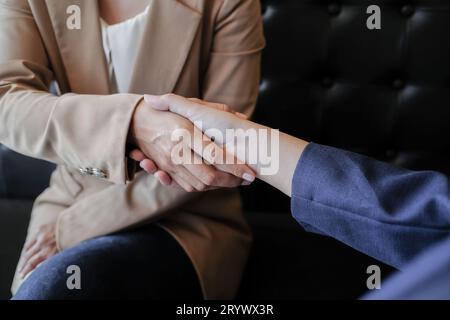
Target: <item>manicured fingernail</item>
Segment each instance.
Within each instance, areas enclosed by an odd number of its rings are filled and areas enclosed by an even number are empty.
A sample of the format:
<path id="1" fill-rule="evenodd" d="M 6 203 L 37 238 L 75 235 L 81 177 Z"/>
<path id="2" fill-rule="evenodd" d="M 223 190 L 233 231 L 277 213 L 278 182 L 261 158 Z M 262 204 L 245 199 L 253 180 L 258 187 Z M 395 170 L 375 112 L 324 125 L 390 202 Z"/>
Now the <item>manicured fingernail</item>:
<path id="1" fill-rule="evenodd" d="M 241 185 L 244 186 L 248 186 L 252 184 L 252 182 L 248 181 L 243 181 Z"/>
<path id="2" fill-rule="evenodd" d="M 251 183 L 255 180 L 256 177 L 253 175 L 246 173 L 244 173 L 242 178 L 247 181 Z"/>

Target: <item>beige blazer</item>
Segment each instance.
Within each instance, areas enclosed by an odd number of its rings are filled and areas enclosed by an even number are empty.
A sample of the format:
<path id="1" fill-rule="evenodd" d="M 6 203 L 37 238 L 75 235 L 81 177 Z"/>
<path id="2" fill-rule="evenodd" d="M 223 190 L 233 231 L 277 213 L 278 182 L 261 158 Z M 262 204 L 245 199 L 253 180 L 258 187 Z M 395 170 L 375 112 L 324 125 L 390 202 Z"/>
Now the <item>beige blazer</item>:
<path id="1" fill-rule="evenodd" d="M 162 186 L 152 177 L 142 173 L 135 174 L 132 161 L 127 160 L 126 143 L 131 118 L 136 105 L 144 93 L 161 94 L 172 92 L 189 97 L 196 97 L 228 104 L 237 110 L 249 114 L 253 111 L 258 94 L 260 55 L 264 42 L 259 0 L 151 0 L 145 36 L 134 71 L 130 94 L 110 95 L 107 67 L 103 53 L 97 0 L 0 0 L 0 143 L 23 154 L 57 163 L 58 167 L 52 176 L 50 186 L 35 202 L 28 234 L 33 235 L 39 227 L 51 221 L 57 221 L 57 244 L 61 251 L 85 240 L 117 231 L 141 223 L 157 223 L 175 237 L 190 257 L 199 276 L 205 299 L 231 299 L 237 291 L 251 242 L 251 235 L 241 213 L 239 196 L 235 190 L 225 190 L 193 195 Z M 67 29 L 67 7 L 75 4 L 81 8 L 81 29 Z M 56 81 L 61 91 L 60 97 L 48 93 L 51 81 Z M 97 169 L 92 176 L 83 176 L 78 171 L 89 168 Z M 14 292 L 23 280 L 16 274 L 13 287 Z"/>

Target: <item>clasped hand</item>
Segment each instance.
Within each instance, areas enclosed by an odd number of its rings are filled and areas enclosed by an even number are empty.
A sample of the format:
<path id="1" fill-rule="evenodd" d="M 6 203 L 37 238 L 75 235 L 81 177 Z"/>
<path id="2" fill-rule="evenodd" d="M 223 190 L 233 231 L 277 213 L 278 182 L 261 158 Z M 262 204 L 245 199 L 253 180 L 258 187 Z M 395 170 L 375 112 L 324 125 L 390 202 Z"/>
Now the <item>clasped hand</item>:
<path id="1" fill-rule="evenodd" d="M 181 108 L 186 107 L 186 102 L 196 106 L 205 102 L 195 99 L 185 99 L 176 95 L 170 94 L 159 97 L 147 96 L 138 106 L 133 117 L 132 130 L 132 139 L 137 147 L 130 155 L 134 160 L 138 161 L 143 169 L 149 173 L 154 175 L 165 185 L 169 185 L 181 188 L 188 192 L 195 192 L 206 191 L 218 188 L 231 188 L 243 185 L 248 185 L 255 180 L 255 172 L 237 159 L 230 164 L 221 161 L 228 151 L 216 144 L 203 134 L 193 123 L 195 114 L 191 113 L 191 118 L 186 114 L 182 115 L 169 112 L 160 112 L 165 108 L 169 111 L 169 104 Z M 183 159 L 193 160 L 175 164 L 173 160 L 173 150 L 181 143 L 174 138 L 174 133 L 178 130 L 183 130 L 191 138 L 181 142 L 185 144 L 190 155 L 183 155 Z M 205 159 L 202 150 L 211 149 L 213 143 L 214 155 L 221 155 L 221 159 L 210 157 Z M 231 113 L 231 109 L 223 105 L 217 104 L 208 104 L 211 106 Z M 186 108 L 184 112 L 190 112 L 190 108 Z M 222 118 L 222 122 L 227 120 Z"/>

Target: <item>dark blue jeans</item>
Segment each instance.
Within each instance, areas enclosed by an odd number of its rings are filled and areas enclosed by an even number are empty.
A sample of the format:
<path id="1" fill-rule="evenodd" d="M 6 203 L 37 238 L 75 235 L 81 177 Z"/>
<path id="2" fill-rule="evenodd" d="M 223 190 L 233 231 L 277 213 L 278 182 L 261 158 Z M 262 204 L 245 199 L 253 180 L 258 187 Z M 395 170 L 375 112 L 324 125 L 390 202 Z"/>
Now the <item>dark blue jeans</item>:
<path id="1" fill-rule="evenodd" d="M 198 278 L 190 260 L 182 248 L 172 236 L 160 227 L 152 225 L 148 225 L 140 228 L 102 237 L 87 241 L 73 248 L 64 251 L 51 258 L 36 269 L 22 285 L 13 299 L 20 300 L 115 299 L 202 299 L 202 294 Z M 67 279 L 72 275 L 67 273 L 67 268 L 72 265 L 79 266 L 81 273 L 81 289 L 68 290 Z"/>

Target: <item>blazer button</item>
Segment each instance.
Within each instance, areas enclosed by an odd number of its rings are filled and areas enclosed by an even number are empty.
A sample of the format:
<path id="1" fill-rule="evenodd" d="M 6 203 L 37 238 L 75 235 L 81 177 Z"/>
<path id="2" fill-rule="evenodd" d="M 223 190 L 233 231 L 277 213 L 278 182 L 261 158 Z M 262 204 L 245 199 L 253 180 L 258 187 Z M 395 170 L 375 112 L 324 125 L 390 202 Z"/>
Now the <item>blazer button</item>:
<path id="1" fill-rule="evenodd" d="M 415 12 L 415 8 L 411 5 L 403 5 L 401 9 L 401 14 L 406 17 L 408 17 L 412 16 Z"/>
<path id="2" fill-rule="evenodd" d="M 92 169 L 92 175 L 97 178 L 103 179 L 107 179 L 108 177 L 108 173 L 106 171 L 99 169 L 96 168 Z"/>
<path id="3" fill-rule="evenodd" d="M 92 175 L 92 169 L 90 168 L 80 168 L 78 169 L 80 174 L 83 176 L 88 176 Z"/>

